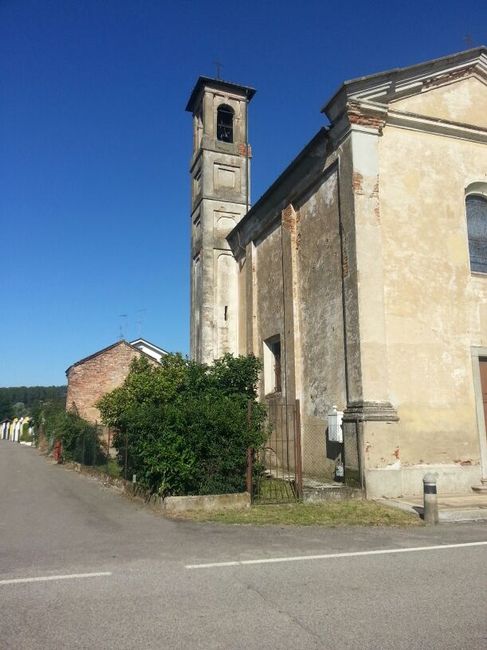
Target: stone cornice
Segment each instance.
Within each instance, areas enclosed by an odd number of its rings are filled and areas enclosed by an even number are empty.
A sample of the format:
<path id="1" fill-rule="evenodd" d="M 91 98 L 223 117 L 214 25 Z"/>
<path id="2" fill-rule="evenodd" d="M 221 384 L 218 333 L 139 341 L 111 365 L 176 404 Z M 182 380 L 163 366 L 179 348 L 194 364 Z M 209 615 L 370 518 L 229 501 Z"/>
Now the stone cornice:
<path id="1" fill-rule="evenodd" d="M 384 128 L 388 125 L 412 130 L 481 143 L 487 143 L 487 129 L 485 128 L 448 120 L 431 117 L 411 112 L 396 110 L 388 106 L 369 101 L 349 101 L 346 106 L 346 110 L 336 127 L 332 128 L 331 135 L 341 140 L 352 131 L 364 131 L 382 136 Z"/>
<path id="2" fill-rule="evenodd" d="M 389 109 L 387 113 L 387 124 L 392 126 L 430 133 L 446 137 L 455 138 L 481 143 L 487 143 L 487 129 L 480 127 L 447 120 L 433 118 L 413 113 Z"/>
<path id="3" fill-rule="evenodd" d="M 399 421 L 396 409 L 388 402 L 362 401 L 350 402 L 344 412 L 343 419 L 344 422 L 381 421 L 388 422 L 395 422 Z"/>

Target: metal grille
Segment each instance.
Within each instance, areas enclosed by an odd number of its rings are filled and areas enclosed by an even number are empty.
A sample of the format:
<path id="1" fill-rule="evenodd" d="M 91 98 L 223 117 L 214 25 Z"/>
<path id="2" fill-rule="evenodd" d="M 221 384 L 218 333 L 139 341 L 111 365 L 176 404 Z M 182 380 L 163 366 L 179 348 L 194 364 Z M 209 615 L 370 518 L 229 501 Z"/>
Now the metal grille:
<path id="1" fill-rule="evenodd" d="M 299 500 L 302 496 L 301 445 L 299 410 L 299 401 L 288 405 L 277 398 L 269 398 L 268 403 L 268 437 L 266 443 L 255 452 L 253 460 L 254 464 L 252 475 L 252 500 L 257 503 L 285 503 Z"/>

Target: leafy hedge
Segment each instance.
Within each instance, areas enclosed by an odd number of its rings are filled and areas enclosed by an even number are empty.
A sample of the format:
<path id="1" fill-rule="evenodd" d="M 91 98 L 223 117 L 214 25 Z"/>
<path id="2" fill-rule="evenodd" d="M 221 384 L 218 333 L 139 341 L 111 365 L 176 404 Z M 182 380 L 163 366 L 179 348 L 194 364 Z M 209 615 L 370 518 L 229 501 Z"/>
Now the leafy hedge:
<path id="1" fill-rule="evenodd" d="M 91 465 L 98 464 L 105 461 L 105 453 L 100 443 L 97 427 L 84 419 L 74 412 L 66 411 L 64 405 L 56 400 L 45 403 L 34 415 L 34 420 L 37 440 L 40 429 L 44 431 L 48 441 L 48 445 L 51 450 L 56 441 L 61 441 L 63 450 L 63 459 Z"/>
<path id="2" fill-rule="evenodd" d="M 163 357 L 160 367 L 152 365 L 145 359 L 134 360 L 130 372 L 123 385 L 103 397 L 97 404 L 104 424 L 116 430 L 113 443 L 118 452 L 119 461 L 123 466 L 127 447 L 127 476 L 136 474 L 138 483 L 162 496 L 235 492 L 245 490 L 246 451 L 248 447 L 258 447 L 265 439 L 264 429 L 265 409 L 256 402 L 256 384 L 261 363 L 254 357 L 235 357 L 228 355 L 208 366 L 187 360 L 180 355 L 168 355 Z"/>

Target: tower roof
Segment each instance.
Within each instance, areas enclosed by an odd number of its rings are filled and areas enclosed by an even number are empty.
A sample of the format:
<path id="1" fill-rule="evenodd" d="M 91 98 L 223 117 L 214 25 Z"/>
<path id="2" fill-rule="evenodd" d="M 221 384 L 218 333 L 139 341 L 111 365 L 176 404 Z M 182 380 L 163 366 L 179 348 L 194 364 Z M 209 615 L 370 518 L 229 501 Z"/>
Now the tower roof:
<path id="1" fill-rule="evenodd" d="M 245 95 L 250 102 L 256 91 L 254 88 L 231 82 L 205 76 L 200 76 L 197 81 L 194 87 L 186 107 L 185 111 L 193 112 L 195 107 L 196 101 L 201 90 L 205 86 L 210 86 L 217 89 L 241 94 Z"/>

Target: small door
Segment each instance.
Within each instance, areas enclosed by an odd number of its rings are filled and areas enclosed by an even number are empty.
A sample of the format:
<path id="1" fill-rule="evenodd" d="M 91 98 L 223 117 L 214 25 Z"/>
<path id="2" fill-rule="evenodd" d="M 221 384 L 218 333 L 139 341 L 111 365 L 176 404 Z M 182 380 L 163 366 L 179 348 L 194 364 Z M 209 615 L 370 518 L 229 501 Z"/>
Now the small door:
<path id="1" fill-rule="evenodd" d="M 480 374 L 482 394 L 483 405 L 484 411 L 484 415 L 486 430 L 487 432 L 487 358 L 480 358 L 479 360 L 480 370 Z"/>

